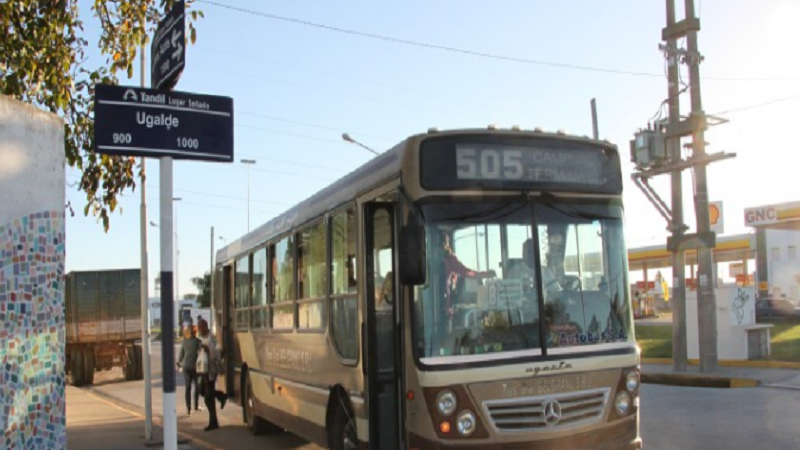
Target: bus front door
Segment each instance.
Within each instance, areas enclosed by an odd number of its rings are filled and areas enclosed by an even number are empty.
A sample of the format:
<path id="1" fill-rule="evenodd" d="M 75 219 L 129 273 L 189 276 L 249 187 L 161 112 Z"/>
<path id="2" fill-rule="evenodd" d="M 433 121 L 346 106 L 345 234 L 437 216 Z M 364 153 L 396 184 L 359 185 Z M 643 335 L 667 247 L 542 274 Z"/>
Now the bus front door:
<path id="1" fill-rule="evenodd" d="M 366 242 L 365 260 L 367 271 L 366 275 L 367 287 L 367 333 L 364 337 L 364 357 L 367 380 L 367 404 L 369 416 L 369 440 L 371 449 L 394 450 L 399 448 L 398 379 L 399 365 L 396 348 L 397 330 L 395 291 L 394 249 L 395 205 L 391 203 L 369 203 L 365 208 Z"/>

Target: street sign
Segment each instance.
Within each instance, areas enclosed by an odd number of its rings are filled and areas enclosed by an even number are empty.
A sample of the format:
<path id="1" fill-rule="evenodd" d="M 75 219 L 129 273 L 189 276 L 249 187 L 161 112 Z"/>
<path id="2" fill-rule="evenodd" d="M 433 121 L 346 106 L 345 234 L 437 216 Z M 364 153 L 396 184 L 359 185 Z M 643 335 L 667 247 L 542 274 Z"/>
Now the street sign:
<path id="1" fill-rule="evenodd" d="M 176 83 L 182 72 L 185 65 L 185 6 L 183 0 L 179 0 L 159 23 L 151 45 L 151 86 L 156 89 L 166 88 L 171 89 Z"/>
<path id="2" fill-rule="evenodd" d="M 97 153 L 130 156 L 169 157 L 184 159 L 233 162 L 233 99 L 226 97 L 108 85 L 95 85 L 95 148 Z"/>

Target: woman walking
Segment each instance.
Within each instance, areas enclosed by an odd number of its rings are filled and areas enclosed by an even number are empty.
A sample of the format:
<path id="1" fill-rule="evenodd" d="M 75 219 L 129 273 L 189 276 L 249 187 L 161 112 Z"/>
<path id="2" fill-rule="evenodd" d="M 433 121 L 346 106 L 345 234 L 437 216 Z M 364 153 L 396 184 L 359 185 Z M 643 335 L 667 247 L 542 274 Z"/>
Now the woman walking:
<path id="1" fill-rule="evenodd" d="M 192 384 L 194 384 L 194 408 L 196 412 L 200 410 L 198 402 L 199 396 L 198 375 L 196 369 L 196 365 L 201 343 L 200 339 L 196 337 L 192 327 L 185 327 L 183 333 L 184 337 L 179 354 L 177 365 L 179 369 L 183 370 L 185 385 L 185 399 L 187 411 L 187 416 L 191 415 L 191 400 Z"/>
<path id="2" fill-rule="evenodd" d="M 209 423 L 204 431 L 210 431 L 219 428 L 216 410 L 215 400 L 219 401 L 223 410 L 228 396 L 224 393 L 215 389 L 215 382 L 219 367 L 221 367 L 221 357 L 217 345 L 216 340 L 209 330 L 208 324 L 204 319 L 198 322 L 198 336 L 201 342 L 201 352 L 203 352 L 203 357 L 199 358 L 198 371 L 201 381 L 205 404 L 209 414 Z"/>

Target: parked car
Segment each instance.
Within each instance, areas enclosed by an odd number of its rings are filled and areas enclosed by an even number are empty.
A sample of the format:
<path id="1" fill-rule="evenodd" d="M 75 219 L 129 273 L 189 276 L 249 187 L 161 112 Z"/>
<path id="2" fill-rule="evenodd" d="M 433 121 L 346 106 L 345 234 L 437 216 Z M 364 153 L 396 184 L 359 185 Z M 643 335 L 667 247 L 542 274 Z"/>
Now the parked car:
<path id="1" fill-rule="evenodd" d="M 793 320 L 800 321 L 800 308 L 788 300 L 784 299 L 771 299 L 759 300 L 756 304 L 756 315 L 757 321 L 778 320 Z"/>

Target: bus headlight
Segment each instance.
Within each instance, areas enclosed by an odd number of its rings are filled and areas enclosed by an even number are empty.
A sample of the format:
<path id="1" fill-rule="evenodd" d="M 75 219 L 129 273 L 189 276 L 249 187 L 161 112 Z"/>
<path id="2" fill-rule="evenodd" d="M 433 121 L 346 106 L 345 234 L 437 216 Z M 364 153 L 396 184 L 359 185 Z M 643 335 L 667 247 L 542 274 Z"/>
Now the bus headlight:
<path id="1" fill-rule="evenodd" d="M 621 416 L 625 416 L 631 409 L 631 398 L 628 393 L 623 391 L 618 394 L 615 399 L 615 408 L 617 413 Z"/>
<path id="2" fill-rule="evenodd" d="M 633 370 L 628 373 L 626 377 L 626 389 L 632 394 L 636 392 L 639 387 L 640 383 L 639 375 L 637 371 Z"/>
<path id="3" fill-rule="evenodd" d="M 452 391 L 448 390 L 444 390 L 438 394 L 437 399 L 437 406 L 439 413 L 444 416 L 448 416 L 452 414 L 455 410 L 457 406 L 457 400 L 456 396 Z"/>
<path id="4" fill-rule="evenodd" d="M 475 431 L 477 424 L 475 415 L 469 410 L 465 410 L 460 413 L 457 418 L 457 428 L 460 435 L 465 436 L 469 436 Z"/>

